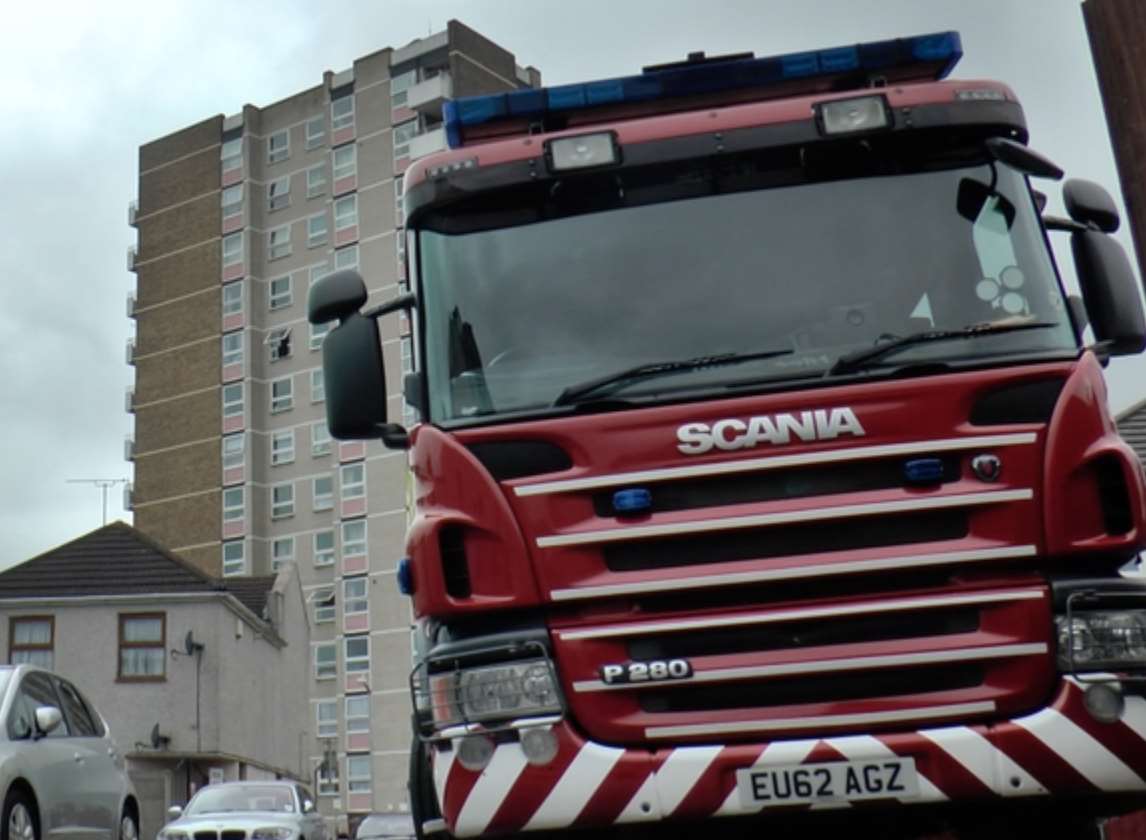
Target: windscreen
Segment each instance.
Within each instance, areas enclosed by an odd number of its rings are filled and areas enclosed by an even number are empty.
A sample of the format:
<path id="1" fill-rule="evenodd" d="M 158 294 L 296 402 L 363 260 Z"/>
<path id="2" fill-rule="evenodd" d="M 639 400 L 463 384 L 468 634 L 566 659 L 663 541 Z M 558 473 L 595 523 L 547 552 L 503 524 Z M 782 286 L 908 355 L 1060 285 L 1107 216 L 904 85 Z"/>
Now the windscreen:
<path id="1" fill-rule="evenodd" d="M 973 325 L 1039 323 L 1042 328 L 913 345 L 878 362 L 878 367 L 937 361 L 953 362 L 1027 354 L 1076 352 L 1077 344 L 1024 177 L 1001 164 L 977 163 L 816 181 L 803 174 L 765 181 L 756 189 L 748 176 L 695 168 L 645 189 L 650 198 L 641 204 L 639 185 L 597 178 L 591 193 L 555 188 L 536 207 L 523 204 L 514 225 L 514 210 L 497 214 L 459 210 L 419 231 L 419 258 L 430 419 L 448 425 L 552 408 L 566 389 L 642 365 L 710 357 L 759 356 L 731 363 L 694 366 L 620 383 L 610 395 L 635 403 L 671 400 L 701 391 L 729 389 L 825 375 L 839 356 L 922 331 L 960 329 Z"/>
<path id="2" fill-rule="evenodd" d="M 247 812 L 272 812 L 287 813 L 295 811 L 294 799 L 290 789 L 281 785 L 244 784 L 231 786 L 209 786 L 200 791 L 190 802 L 185 813 L 189 815 L 200 815 L 214 813 Z"/>

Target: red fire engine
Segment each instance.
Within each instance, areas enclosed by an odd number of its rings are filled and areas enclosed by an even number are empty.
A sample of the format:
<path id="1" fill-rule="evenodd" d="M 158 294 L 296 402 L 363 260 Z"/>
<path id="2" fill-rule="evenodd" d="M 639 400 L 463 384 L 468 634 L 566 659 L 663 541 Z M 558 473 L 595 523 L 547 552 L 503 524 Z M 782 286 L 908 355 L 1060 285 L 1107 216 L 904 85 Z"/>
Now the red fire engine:
<path id="1" fill-rule="evenodd" d="M 329 276 L 311 291 L 310 320 L 340 322 L 324 342 L 330 432 L 407 449 L 414 482 L 413 519 L 397 575 L 417 614 L 411 795 L 419 831 L 464 837 L 740 816 L 788 818 L 802 809 L 939 813 L 938 804 L 974 804 L 963 816 L 1015 804 L 1059 821 L 1120 810 L 1146 791 L 1146 588 L 1119 573 L 1146 546 L 1146 478 L 1109 417 L 1102 364 L 1146 347 L 1137 280 L 1112 233 L 1120 223 L 1114 201 L 1096 184 L 1071 179 L 1063 188 L 1068 218 L 1049 217 L 1031 179 L 1061 179 L 1062 170 L 1029 148 L 1023 112 L 1011 89 L 997 82 L 946 80 L 962 49 L 955 32 L 767 58 L 698 55 L 630 77 L 458 100 L 445 106 L 450 149 L 414 163 L 405 174 L 407 285 L 400 297 L 366 310 L 367 289 L 352 271 Z M 416 362 L 402 389 L 421 420 L 410 428 L 389 421 L 378 317 L 399 310 L 412 322 Z M 1067 295 L 1047 240 L 1059 230 L 1070 236 L 1081 296 Z"/>

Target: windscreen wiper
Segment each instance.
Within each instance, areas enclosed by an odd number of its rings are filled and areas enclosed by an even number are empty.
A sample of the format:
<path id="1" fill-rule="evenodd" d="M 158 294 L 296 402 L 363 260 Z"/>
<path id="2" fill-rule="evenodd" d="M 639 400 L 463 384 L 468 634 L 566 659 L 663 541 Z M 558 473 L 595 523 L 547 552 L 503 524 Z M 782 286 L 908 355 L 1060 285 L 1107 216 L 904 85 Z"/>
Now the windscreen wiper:
<path id="1" fill-rule="evenodd" d="M 973 338 L 984 335 L 1026 330 L 1056 327 L 1059 323 L 1051 322 L 1026 322 L 1022 323 L 989 323 L 977 324 L 954 330 L 936 330 L 924 331 L 898 338 L 876 346 L 840 356 L 826 372 L 824 376 L 834 376 L 859 370 L 873 362 L 911 346 L 937 341 Z"/>
<path id="2" fill-rule="evenodd" d="M 622 387 L 637 381 L 674 373 L 733 364 L 791 354 L 794 350 L 785 348 L 740 354 L 730 353 L 697 357 L 688 359 L 644 364 L 565 388 L 553 402 L 554 407 L 580 403 L 591 397 L 603 397 Z"/>

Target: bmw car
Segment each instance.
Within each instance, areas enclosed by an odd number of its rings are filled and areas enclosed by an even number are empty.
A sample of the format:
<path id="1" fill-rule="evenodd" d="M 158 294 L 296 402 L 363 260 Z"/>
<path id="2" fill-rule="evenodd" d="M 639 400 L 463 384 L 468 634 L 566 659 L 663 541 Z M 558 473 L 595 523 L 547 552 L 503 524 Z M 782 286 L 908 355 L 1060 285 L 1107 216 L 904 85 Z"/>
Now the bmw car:
<path id="1" fill-rule="evenodd" d="M 184 809 L 174 806 L 169 813 L 177 818 L 167 824 L 157 835 L 157 840 L 273 840 L 325 840 L 324 822 L 316 810 L 313 797 L 303 785 L 289 781 L 242 781 L 208 785 L 196 793 Z"/>

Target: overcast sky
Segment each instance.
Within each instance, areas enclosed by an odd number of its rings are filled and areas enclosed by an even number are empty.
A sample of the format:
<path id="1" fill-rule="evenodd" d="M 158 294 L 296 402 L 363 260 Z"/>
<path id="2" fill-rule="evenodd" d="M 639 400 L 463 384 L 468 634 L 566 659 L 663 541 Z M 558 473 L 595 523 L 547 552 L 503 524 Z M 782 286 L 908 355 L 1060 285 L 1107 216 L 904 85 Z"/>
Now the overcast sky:
<path id="1" fill-rule="evenodd" d="M 136 278 L 126 270 L 125 251 L 136 239 L 127 222 L 127 205 L 136 195 L 138 146 L 211 115 L 237 113 L 245 102 L 263 106 L 321 82 L 323 70 L 344 70 L 357 57 L 440 30 L 455 17 L 517 54 L 518 64 L 538 66 L 547 85 L 635 73 L 644 65 L 682 59 L 690 51 L 780 53 L 949 29 L 961 31 L 965 55 L 954 76 L 999 79 L 1013 86 L 1025 106 L 1033 146 L 1079 177 L 1100 181 L 1117 193 L 1117 182 L 1078 0 L 638 0 L 422 0 L 226 2 L 6 3 L 0 45 L 6 129 L 0 137 L 0 198 L 6 209 L 0 229 L 0 332 L 5 340 L 0 462 L 8 479 L 0 489 L 0 567 L 22 561 L 101 525 L 100 490 L 68 479 L 131 478 L 131 465 L 123 459 L 123 440 L 133 429 L 123 401 L 133 373 L 125 362 L 125 341 L 134 333 L 124 305 Z M 1116 411 L 1146 397 L 1146 359 L 1114 360 L 1108 371 Z M 121 487 L 109 493 L 108 519 L 124 518 Z M 1069 245 L 1057 248 L 1060 266 L 1069 264 Z M 1056 188 L 1049 187 L 1053 208 L 1062 211 Z"/>

